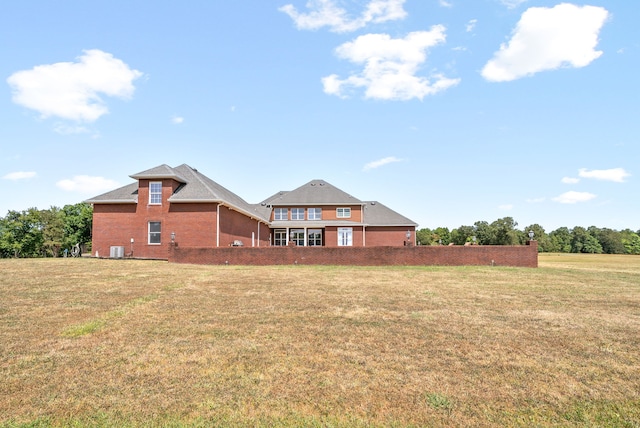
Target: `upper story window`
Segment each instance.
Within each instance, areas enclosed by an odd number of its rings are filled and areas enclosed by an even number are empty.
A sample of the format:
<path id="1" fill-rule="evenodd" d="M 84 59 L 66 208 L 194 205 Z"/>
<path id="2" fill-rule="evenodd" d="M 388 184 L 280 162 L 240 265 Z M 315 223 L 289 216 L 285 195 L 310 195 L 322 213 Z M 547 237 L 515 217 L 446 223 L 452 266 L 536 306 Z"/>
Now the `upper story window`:
<path id="1" fill-rule="evenodd" d="M 274 211 L 274 220 L 288 220 L 288 209 L 286 208 L 275 208 Z"/>
<path id="2" fill-rule="evenodd" d="M 162 202 L 162 182 L 150 182 L 149 185 L 149 204 L 161 204 Z"/>
<path id="3" fill-rule="evenodd" d="M 336 214 L 337 218 L 351 218 L 351 208 L 340 207 L 336 209 Z"/>
<path id="4" fill-rule="evenodd" d="M 305 209 L 303 208 L 292 208 L 291 211 L 291 219 L 294 220 L 304 220 Z"/>
<path id="5" fill-rule="evenodd" d="M 308 211 L 308 220 L 321 220 L 322 218 L 322 209 L 320 208 L 308 208 L 307 213 Z"/>

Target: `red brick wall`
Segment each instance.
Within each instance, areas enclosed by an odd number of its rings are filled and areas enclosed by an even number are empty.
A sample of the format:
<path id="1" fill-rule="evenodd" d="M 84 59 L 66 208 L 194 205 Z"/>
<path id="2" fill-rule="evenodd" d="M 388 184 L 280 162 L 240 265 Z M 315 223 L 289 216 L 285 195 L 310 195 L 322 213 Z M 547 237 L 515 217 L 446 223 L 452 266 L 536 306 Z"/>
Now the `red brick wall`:
<path id="1" fill-rule="evenodd" d="M 362 247 L 363 243 L 362 226 L 325 226 L 325 241 L 324 243 L 325 247 L 330 247 L 343 248 L 338 246 L 338 228 L 347 227 L 352 227 L 352 243 L 353 247 Z"/>
<path id="2" fill-rule="evenodd" d="M 178 245 L 169 249 L 169 261 L 177 263 L 207 264 L 218 265 L 230 264 L 235 265 L 286 265 L 290 264 L 313 265 L 349 265 L 372 266 L 401 265 L 435 265 L 458 266 L 463 265 L 533 267 L 538 267 L 538 257 L 537 244 L 534 240 L 531 245 L 521 246 L 424 246 L 390 247 L 273 247 L 251 248 L 189 248 Z"/>
<path id="3" fill-rule="evenodd" d="M 409 241 L 413 246 L 415 236 L 414 227 L 367 227 L 365 231 L 366 246 L 404 246 L 407 239 L 406 234 L 408 229 L 412 233 Z"/>
<path id="4" fill-rule="evenodd" d="M 224 206 L 220 206 L 220 247 L 230 246 L 236 240 L 241 240 L 246 247 L 252 247 L 252 241 L 255 246 L 269 246 L 269 227 L 234 210 Z"/>
<path id="5" fill-rule="evenodd" d="M 204 247 L 214 247 L 216 244 L 216 230 L 217 204 L 213 203 L 182 203 L 178 204 L 171 204 L 169 208 L 169 214 L 166 218 L 166 224 L 168 235 L 165 237 L 170 240 L 170 233 L 175 231 L 176 241 L 186 242 L 193 246 Z M 164 240 L 163 238 L 163 242 L 170 242 Z"/>
<path id="6" fill-rule="evenodd" d="M 138 243 L 146 243 L 147 237 L 145 228 L 144 234 L 139 231 L 139 227 L 136 221 L 136 204 L 116 204 L 112 205 L 94 205 L 92 232 L 92 254 L 101 257 L 109 257 L 111 246 L 123 246 L 126 254 L 131 251 L 131 246 L 130 239 L 134 238 L 134 246 Z"/>

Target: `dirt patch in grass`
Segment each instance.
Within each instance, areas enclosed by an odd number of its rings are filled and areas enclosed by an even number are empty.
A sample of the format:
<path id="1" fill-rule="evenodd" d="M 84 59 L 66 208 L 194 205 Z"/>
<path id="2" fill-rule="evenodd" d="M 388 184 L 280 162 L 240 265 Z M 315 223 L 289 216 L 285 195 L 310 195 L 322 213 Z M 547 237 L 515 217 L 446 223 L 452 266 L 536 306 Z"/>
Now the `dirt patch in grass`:
<path id="1" fill-rule="evenodd" d="M 539 269 L 472 267 L 363 268 L 296 266 L 264 267 L 175 265 L 156 261 L 124 261 L 83 259 L 29 260 L 0 260 L 0 425 L 62 426 L 71 424 L 109 426 L 506 426 L 640 426 L 640 258 L 573 258 L 541 254 Z"/>

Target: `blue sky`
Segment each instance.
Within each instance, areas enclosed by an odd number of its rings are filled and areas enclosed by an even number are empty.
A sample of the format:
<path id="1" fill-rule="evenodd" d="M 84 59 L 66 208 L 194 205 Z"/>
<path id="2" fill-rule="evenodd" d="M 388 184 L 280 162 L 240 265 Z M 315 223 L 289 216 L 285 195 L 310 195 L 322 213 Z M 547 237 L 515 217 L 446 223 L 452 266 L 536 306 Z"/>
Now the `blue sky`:
<path id="1" fill-rule="evenodd" d="M 578 3 L 535 0 L 286 0 L 154 2 L 129 0 L 59 1 L 4 1 L 0 6 L 0 75 L 4 78 L 0 95 L 0 212 L 73 204 L 133 181 L 128 176 L 155 166 L 187 163 L 253 204 L 280 190 L 291 190 L 313 179 L 323 179 L 362 200 L 378 200 L 425 227 L 454 227 L 511 216 L 523 227 L 539 222 L 548 232 L 564 225 L 640 229 L 639 147 L 640 111 L 638 1 L 613 0 Z"/>

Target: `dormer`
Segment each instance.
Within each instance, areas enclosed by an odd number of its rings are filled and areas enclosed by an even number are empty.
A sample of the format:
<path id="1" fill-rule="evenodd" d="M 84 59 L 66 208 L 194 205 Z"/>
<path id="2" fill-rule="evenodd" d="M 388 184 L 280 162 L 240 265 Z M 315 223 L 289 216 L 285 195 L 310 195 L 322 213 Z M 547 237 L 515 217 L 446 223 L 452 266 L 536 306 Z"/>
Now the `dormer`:
<path id="1" fill-rule="evenodd" d="M 187 180 L 178 173 L 175 169 L 165 164 L 156 167 L 130 176 L 132 178 L 138 180 L 138 203 L 145 203 L 150 206 L 155 205 L 162 205 L 170 196 L 174 194 L 179 187 L 187 183 Z"/>

